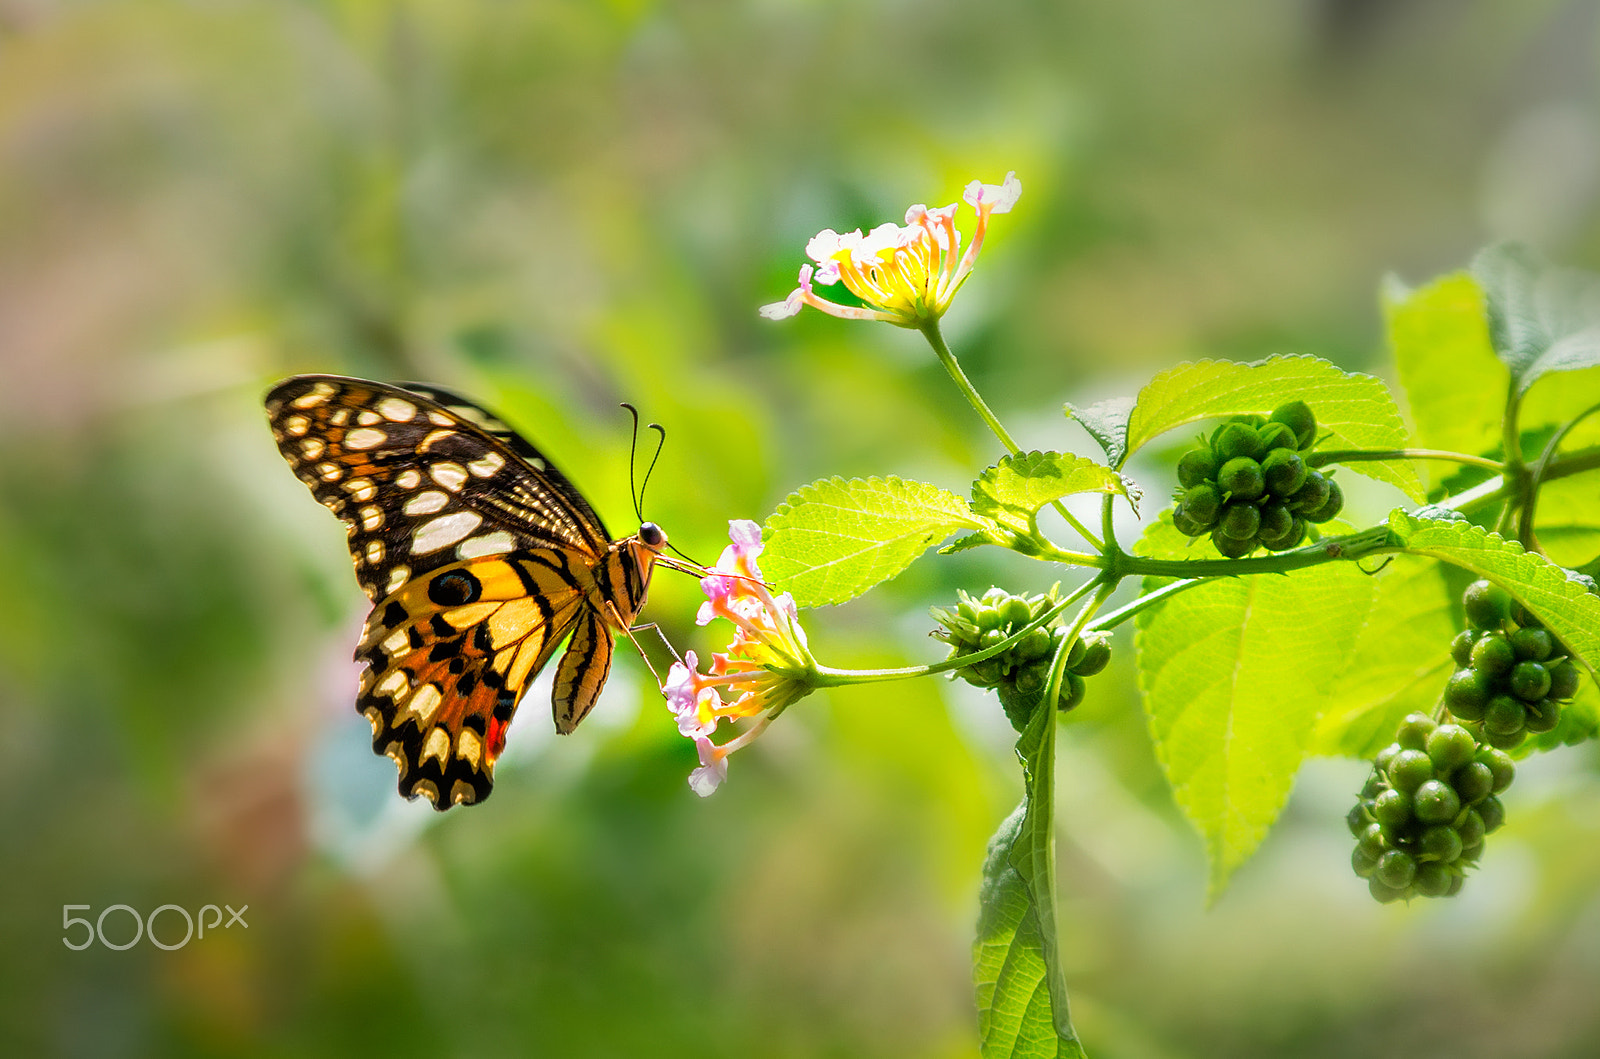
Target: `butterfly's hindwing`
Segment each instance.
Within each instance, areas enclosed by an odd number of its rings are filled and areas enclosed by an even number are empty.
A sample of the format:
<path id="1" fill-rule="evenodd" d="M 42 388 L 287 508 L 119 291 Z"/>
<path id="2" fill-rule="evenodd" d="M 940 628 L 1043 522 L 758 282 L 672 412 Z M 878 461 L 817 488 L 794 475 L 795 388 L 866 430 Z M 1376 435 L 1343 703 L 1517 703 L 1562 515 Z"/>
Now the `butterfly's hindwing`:
<path id="1" fill-rule="evenodd" d="M 281 453 L 317 498 L 345 522 L 358 581 L 374 604 L 355 658 L 365 663 L 356 704 L 372 725 L 374 750 L 397 761 L 401 794 L 427 797 L 437 810 L 484 800 L 492 789 L 493 764 L 504 745 L 507 727 L 522 693 L 571 632 L 551 697 L 557 731 L 570 732 L 594 704 L 611 665 L 614 627 L 626 629 L 642 604 L 655 549 L 633 538 L 613 543 L 589 503 L 532 445 L 483 409 L 445 390 L 325 376 L 299 376 L 280 383 L 266 398 L 271 425 Z"/>

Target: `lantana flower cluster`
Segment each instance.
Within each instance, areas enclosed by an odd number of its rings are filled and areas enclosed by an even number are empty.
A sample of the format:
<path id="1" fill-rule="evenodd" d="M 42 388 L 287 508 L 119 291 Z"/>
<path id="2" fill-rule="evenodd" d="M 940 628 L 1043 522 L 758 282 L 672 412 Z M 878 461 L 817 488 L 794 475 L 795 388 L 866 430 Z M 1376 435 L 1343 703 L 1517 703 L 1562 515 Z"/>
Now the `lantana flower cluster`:
<path id="1" fill-rule="evenodd" d="M 974 209 L 978 220 L 969 246 L 961 253 L 961 233 L 955 223 L 957 203 L 931 209 L 919 203 L 906 211 L 904 226 L 886 222 L 864 235 L 859 229 L 843 234 L 827 228 L 809 241 L 805 252 L 817 265 L 801 265 L 798 286 L 785 300 L 761 307 L 761 315 L 774 320 L 794 316 L 806 304 L 843 319 L 876 320 L 916 329 L 942 316 L 975 264 L 992 214 L 1010 212 L 1021 193 L 1020 182 L 1012 171 L 999 186 L 973 180 L 964 191 L 963 200 Z M 817 295 L 812 283 L 827 285 L 839 283 L 864 303 L 864 307 L 846 306 Z"/>
<path id="2" fill-rule="evenodd" d="M 696 623 L 703 626 L 720 617 L 734 623 L 735 633 L 725 652 L 714 653 L 708 672 L 700 673 L 698 656 L 691 650 L 670 669 L 662 689 L 682 734 L 695 742 L 701 765 L 690 774 L 689 785 L 698 795 L 707 796 L 727 777 L 727 756 L 755 739 L 784 708 L 813 691 L 816 669 L 790 593 L 774 595 L 763 581 L 756 560 L 762 549 L 760 526 L 751 520 L 730 521 L 730 544 L 700 584 L 707 597 L 697 613 Z M 719 744 L 713 739 L 723 721 L 757 720 L 738 735 Z"/>

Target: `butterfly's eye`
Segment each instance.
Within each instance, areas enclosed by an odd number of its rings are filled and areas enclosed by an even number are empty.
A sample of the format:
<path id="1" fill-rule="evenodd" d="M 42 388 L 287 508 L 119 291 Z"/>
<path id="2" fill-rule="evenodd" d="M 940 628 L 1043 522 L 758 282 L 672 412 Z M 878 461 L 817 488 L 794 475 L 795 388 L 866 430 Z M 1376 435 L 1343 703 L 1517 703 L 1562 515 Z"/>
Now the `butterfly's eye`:
<path id="1" fill-rule="evenodd" d="M 657 525 L 651 522 L 643 522 L 639 528 L 638 535 L 641 542 L 652 548 L 661 548 L 666 542 L 666 535 Z"/>

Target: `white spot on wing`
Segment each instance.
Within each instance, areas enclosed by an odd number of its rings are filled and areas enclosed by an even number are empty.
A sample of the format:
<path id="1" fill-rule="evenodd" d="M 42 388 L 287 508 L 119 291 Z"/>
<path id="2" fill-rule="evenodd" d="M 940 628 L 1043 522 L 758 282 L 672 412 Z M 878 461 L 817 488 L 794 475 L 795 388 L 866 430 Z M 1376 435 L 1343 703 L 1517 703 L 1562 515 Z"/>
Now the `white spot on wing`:
<path id="1" fill-rule="evenodd" d="M 407 490 L 416 488 L 421 482 L 421 474 L 414 468 L 409 468 L 398 475 L 395 480 L 397 485 L 401 488 Z"/>
<path id="2" fill-rule="evenodd" d="M 426 554 L 454 545 L 476 529 L 482 523 L 482 517 L 475 512 L 466 511 L 440 516 L 424 524 L 416 531 L 411 548 L 413 554 Z"/>
<path id="3" fill-rule="evenodd" d="M 405 630 L 399 629 L 391 633 L 381 644 L 383 651 L 391 657 L 397 654 L 409 644 L 408 636 Z"/>
<path id="4" fill-rule="evenodd" d="M 313 408 L 325 403 L 332 396 L 337 392 L 335 387 L 331 384 L 326 382 L 317 382 L 311 391 L 294 400 L 292 404 L 295 408 L 306 409 Z"/>
<path id="5" fill-rule="evenodd" d="M 374 691 L 393 699 L 408 688 L 408 681 L 405 671 L 397 668 L 393 670 L 381 681 L 375 686 Z"/>
<path id="6" fill-rule="evenodd" d="M 365 450 L 374 448 L 387 440 L 387 436 L 383 431 L 370 427 L 363 427 L 352 431 L 347 434 L 344 440 L 345 448 L 355 450 Z"/>
<path id="7" fill-rule="evenodd" d="M 434 481 L 452 492 L 458 492 L 466 482 L 468 475 L 466 469 L 457 463 L 447 461 L 433 465 L 430 469 L 430 475 Z"/>
<path id="8" fill-rule="evenodd" d="M 374 484 L 369 478 L 355 478 L 343 484 L 342 488 L 351 493 L 357 502 L 365 502 L 372 499 L 376 492 Z"/>
<path id="9" fill-rule="evenodd" d="M 392 594 L 405 584 L 410 577 L 410 570 L 408 566 L 402 564 L 392 568 L 385 590 L 387 594 Z"/>
<path id="10" fill-rule="evenodd" d="M 455 436 L 456 431 L 449 429 L 440 429 L 429 433 L 418 446 L 418 451 L 427 452 L 435 445 L 450 437 Z"/>
<path id="11" fill-rule="evenodd" d="M 449 502 L 448 494 L 435 490 L 430 490 L 419 494 L 408 500 L 403 509 L 404 513 L 409 516 L 415 516 L 435 513 L 443 509 Z"/>
<path id="12" fill-rule="evenodd" d="M 458 736 L 457 757 L 467 760 L 474 769 L 480 768 L 483 748 L 482 742 L 474 731 L 469 728 L 463 728 Z"/>
<path id="13" fill-rule="evenodd" d="M 382 422 L 382 418 L 376 413 L 370 410 L 362 410 L 359 415 L 357 421 L 361 426 L 370 426 Z"/>
<path id="14" fill-rule="evenodd" d="M 454 421 L 442 413 L 438 412 L 430 411 L 428 418 L 435 425 L 447 427 L 454 425 Z"/>
<path id="15" fill-rule="evenodd" d="M 377 411 L 384 417 L 394 422 L 408 422 L 414 418 L 417 410 L 416 406 L 405 400 L 395 397 L 385 397 L 377 406 Z"/>
<path id="16" fill-rule="evenodd" d="M 325 450 L 325 444 L 320 438 L 312 437 L 306 437 L 300 442 L 301 451 L 306 459 L 318 459 Z"/>
<path id="17" fill-rule="evenodd" d="M 368 541 L 365 551 L 366 558 L 369 564 L 376 564 L 382 561 L 385 549 L 382 540 L 373 539 Z"/>
<path id="18" fill-rule="evenodd" d="M 360 509 L 359 513 L 363 529 L 370 532 L 379 528 L 383 522 L 383 515 L 381 509 L 374 505 L 370 505 Z"/>
<path id="19" fill-rule="evenodd" d="M 329 482 L 335 481 L 343 475 L 343 469 L 333 462 L 325 462 L 318 465 L 317 470 L 323 480 Z"/>
<path id="20" fill-rule="evenodd" d="M 309 428 L 309 420 L 303 416 L 296 415 L 288 418 L 285 422 L 285 428 L 290 435 L 298 437 L 304 435 Z"/>
<path id="21" fill-rule="evenodd" d="M 456 551 L 460 559 L 470 559 L 491 555 L 509 553 L 515 549 L 515 541 L 511 533 L 505 530 L 498 530 L 490 533 L 470 538 L 462 542 Z"/>
<path id="22" fill-rule="evenodd" d="M 498 454 L 491 451 L 478 460 L 471 462 L 468 466 L 472 474 L 481 477 L 490 477 L 497 473 L 504 465 L 504 459 Z"/>

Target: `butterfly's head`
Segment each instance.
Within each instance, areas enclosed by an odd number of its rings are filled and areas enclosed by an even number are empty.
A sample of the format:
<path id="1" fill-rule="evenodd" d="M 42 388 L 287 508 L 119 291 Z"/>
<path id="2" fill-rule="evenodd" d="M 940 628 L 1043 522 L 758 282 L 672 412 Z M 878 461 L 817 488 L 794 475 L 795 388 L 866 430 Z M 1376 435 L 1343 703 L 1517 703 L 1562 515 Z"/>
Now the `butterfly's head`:
<path id="1" fill-rule="evenodd" d="M 655 523 L 646 521 L 641 524 L 636 536 L 641 543 L 653 551 L 659 553 L 667 546 L 668 538 L 664 531 Z"/>

